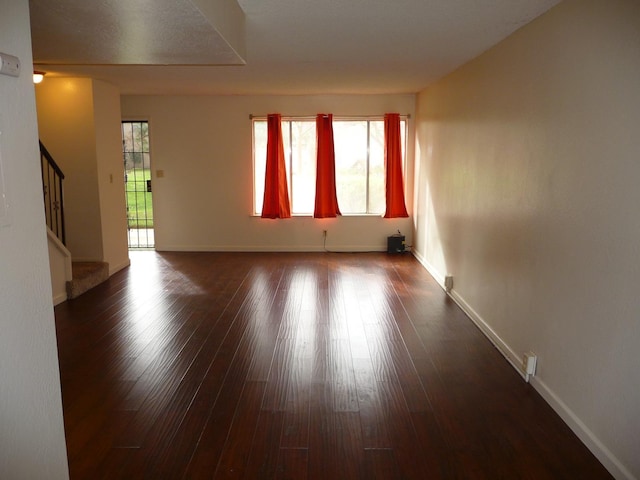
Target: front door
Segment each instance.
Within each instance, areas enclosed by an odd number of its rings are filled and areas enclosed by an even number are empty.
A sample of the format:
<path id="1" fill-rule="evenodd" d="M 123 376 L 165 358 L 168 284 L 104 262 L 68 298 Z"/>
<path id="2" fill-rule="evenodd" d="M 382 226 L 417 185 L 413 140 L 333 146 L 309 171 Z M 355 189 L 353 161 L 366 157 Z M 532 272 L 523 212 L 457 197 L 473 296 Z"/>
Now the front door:
<path id="1" fill-rule="evenodd" d="M 154 228 L 152 195 L 151 166 L 148 125 L 148 121 L 122 121 L 123 155 L 125 174 L 125 189 L 128 224 L 128 244 L 130 249 L 154 248 Z"/>

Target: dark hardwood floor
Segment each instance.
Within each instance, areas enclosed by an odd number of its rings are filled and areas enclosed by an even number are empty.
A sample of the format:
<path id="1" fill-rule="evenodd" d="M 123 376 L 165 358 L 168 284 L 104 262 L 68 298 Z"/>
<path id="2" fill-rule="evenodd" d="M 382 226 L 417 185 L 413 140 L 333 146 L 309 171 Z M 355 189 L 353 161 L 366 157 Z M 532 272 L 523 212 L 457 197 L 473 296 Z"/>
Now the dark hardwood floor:
<path id="1" fill-rule="evenodd" d="M 410 255 L 364 254 L 178 253 L 131 252 L 132 265 L 84 295 L 55 307 L 68 455 L 72 479 L 290 478 L 295 479 L 589 479 L 612 478 L 543 400 L 518 374 Z"/>

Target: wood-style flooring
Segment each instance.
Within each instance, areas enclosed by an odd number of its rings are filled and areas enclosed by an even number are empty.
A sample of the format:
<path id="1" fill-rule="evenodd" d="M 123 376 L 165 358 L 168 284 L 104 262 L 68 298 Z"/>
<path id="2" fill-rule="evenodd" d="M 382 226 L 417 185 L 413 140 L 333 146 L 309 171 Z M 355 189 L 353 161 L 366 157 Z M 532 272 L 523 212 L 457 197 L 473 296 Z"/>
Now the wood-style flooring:
<path id="1" fill-rule="evenodd" d="M 542 398 L 522 379 L 411 255 L 308 253 L 177 253 L 131 252 L 132 265 L 84 295 L 55 307 L 68 457 L 72 479 L 197 479 L 201 478 L 290 479 L 597 479 L 612 478 Z"/>

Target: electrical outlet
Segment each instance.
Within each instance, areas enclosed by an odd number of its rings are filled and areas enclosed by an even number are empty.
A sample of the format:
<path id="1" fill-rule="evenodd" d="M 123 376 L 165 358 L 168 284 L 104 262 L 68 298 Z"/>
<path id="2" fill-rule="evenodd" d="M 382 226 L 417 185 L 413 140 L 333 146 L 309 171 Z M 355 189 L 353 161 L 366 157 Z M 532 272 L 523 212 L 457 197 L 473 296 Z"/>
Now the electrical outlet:
<path id="1" fill-rule="evenodd" d="M 532 352 L 528 352 L 523 355 L 523 365 L 522 365 L 524 372 L 528 375 L 535 375 L 537 360 L 537 356 Z"/>
<path id="2" fill-rule="evenodd" d="M 447 275 L 446 277 L 445 275 L 444 282 L 445 289 L 448 293 L 449 292 L 453 289 L 453 276 L 449 275 Z"/>
<path id="3" fill-rule="evenodd" d="M 327 230 L 323 230 L 323 238 L 326 238 L 327 236 Z"/>

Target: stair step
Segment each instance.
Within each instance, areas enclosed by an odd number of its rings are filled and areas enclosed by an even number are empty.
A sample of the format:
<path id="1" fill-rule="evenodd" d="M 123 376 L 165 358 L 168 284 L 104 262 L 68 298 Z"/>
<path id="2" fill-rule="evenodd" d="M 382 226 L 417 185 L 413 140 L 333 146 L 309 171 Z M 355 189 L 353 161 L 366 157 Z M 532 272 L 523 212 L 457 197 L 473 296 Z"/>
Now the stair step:
<path id="1" fill-rule="evenodd" d="M 109 278 L 109 265 L 105 262 L 72 262 L 72 280 L 67 282 L 66 286 L 68 299 L 76 298 L 87 291 L 103 282 Z"/>

